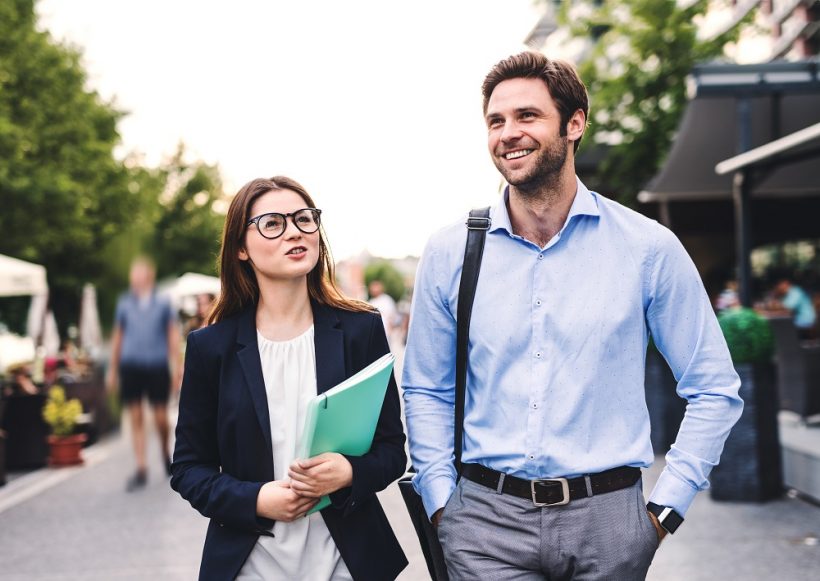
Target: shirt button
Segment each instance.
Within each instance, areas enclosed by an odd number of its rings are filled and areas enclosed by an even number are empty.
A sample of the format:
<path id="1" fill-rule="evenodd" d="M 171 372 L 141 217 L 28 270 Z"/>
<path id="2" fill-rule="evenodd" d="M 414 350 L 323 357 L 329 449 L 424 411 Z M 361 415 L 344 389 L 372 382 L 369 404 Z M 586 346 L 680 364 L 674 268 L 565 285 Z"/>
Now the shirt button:
<path id="1" fill-rule="evenodd" d="M 541 306 L 542 302 L 541 300 L 536 300 L 535 302 L 536 306 Z"/>
<path id="2" fill-rule="evenodd" d="M 530 460 L 531 459 L 534 459 L 534 455 L 529 455 Z"/>
<path id="3" fill-rule="evenodd" d="M 532 406 L 533 409 L 537 409 L 538 408 L 538 404 L 537 403 L 533 403 Z"/>
<path id="4" fill-rule="evenodd" d="M 536 352 L 535 355 L 536 358 L 541 358 L 542 355 L 541 352 Z"/>
<path id="5" fill-rule="evenodd" d="M 542 260 L 543 258 L 543 254 L 539 254 L 538 256 L 538 260 Z"/>

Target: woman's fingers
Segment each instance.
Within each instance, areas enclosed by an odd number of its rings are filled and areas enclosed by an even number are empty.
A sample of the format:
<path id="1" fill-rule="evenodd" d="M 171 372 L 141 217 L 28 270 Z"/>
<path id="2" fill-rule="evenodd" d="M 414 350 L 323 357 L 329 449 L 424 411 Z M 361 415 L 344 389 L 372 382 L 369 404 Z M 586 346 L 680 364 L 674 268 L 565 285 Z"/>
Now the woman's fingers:
<path id="1" fill-rule="evenodd" d="M 299 499 L 293 502 L 286 512 L 286 517 L 280 520 L 287 522 L 291 522 L 307 515 L 307 513 L 318 501 L 318 499 L 312 498 L 297 497 Z"/>

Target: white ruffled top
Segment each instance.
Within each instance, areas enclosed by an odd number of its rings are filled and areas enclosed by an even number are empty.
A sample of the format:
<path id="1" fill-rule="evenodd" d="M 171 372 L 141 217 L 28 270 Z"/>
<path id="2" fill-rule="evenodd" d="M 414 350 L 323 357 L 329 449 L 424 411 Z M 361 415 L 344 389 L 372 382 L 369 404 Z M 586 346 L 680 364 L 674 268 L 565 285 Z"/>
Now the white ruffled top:
<path id="1" fill-rule="evenodd" d="M 295 458 L 304 424 L 307 403 L 317 393 L 314 330 L 313 326 L 296 338 L 285 341 L 270 341 L 257 332 L 257 337 L 269 410 L 275 480 L 286 480 L 288 468 Z M 274 537 L 260 536 L 237 578 L 241 581 L 281 579 L 298 579 L 342 581 L 353 581 L 321 516 L 318 512 L 290 523 L 276 522 L 272 530 Z"/>

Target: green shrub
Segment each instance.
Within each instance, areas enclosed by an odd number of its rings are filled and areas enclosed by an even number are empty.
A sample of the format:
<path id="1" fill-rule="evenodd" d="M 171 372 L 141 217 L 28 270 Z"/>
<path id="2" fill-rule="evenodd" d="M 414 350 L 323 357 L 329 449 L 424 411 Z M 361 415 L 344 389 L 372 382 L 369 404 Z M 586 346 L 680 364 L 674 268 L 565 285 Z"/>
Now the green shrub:
<path id="1" fill-rule="evenodd" d="M 64 436 L 71 435 L 82 412 L 82 406 L 79 400 L 75 398 L 68 400 L 66 398 L 64 388 L 57 386 L 53 386 L 49 391 L 47 401 L 43 409 L 43 416 L 45 420 L 52 428 L 52 433 L 56 436 Z"/>
<path id="2" fill-rule="evenodd" d="M 748 363 L 769 361 L 773 355 L 774 347 L 774 338 L 769 322 L 753 310 L 749 308 L 742 307 L 725 310 L 717 318 L 728 345 L 731 356 L 734 363 Z"/>

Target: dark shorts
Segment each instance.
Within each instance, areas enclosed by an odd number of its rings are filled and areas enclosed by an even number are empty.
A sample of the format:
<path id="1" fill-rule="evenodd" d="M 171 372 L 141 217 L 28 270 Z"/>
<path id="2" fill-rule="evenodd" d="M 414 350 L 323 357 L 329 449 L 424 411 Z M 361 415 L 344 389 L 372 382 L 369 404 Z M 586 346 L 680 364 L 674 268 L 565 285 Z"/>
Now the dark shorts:
<path id="1" fill-rule="evenodd" d="M 167 366 L 148 367 L 124 364 L 120 366 L 120 396 L 123 404 L 142 401 L 146 394 L 151 404 L 163 404 L 169 402 L 170 388 L 170 374 Z"/>

